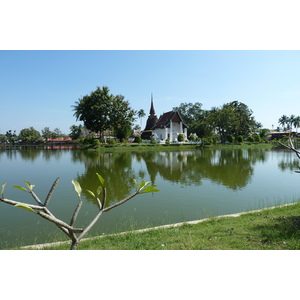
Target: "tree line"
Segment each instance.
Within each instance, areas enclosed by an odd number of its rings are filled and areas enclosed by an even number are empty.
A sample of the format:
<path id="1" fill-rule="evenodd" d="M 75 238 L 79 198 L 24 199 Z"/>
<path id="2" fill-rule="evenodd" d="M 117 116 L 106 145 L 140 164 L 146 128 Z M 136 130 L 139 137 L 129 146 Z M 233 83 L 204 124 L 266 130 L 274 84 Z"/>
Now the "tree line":
<path id="1" fill-rule="evenodd" d="M 124 96 L 111 94 L 108 87 L 104 86 L 102 87 L 97 87 L 95 91 L 78 99 L 72 107 L 76 121 L 82 121 L 83 125 L 72 125 L 68 136 L 62 134 L 58 128 L 51 131 L 47 126 L 40 133 L 32 127 L 28 128 L 22 129 L 19 135 L 10 130 L 4 135 L 0 135 L 0 140 L 5 140 L 12 143 L 18 140 L 29 143 L 34 142 L 43 141 L 63 136 L 78 139 L 89 135 L 93 137 L 103 138 L 105 134 L 116 137 L 120 141 L 125 140 L 132 135 L 134 129 L 141 129 L 139 126 L 133 127 L 136 116 L 140 119 L 146 115 L 143 109 L 136 111 L 131 108 L 129 103 Z M 182 103 L 177 107 L 173 107 L 173 110 L 177 110 L 188 127 L 188 135 L 191 140 L 195 138 L 205 139 L 221 143 L 237 141 L 241 142 L 245 139 L 249 140 L 254 139 L 258 141 L 266 138 L 269 132 L 268 129 L 263 129 L 262 124 L 256 121 L 250 108 L 244 103 L 237 101 L 233 101 L 218 107 L 213 107 L 209 110 L 202 109 L 202 103 Z M 283 116 L 278 123 L 289 128 L 292 126 L 298 127 L 300 123 L 300 117 L 293 116 L 289 117 Z"/>
<path id="2" fill-rule="evenodd" d="M 246 139 L 260 141 L 268 136 L 269 129 L 262 129 L 262 124 L 256 121 L 250 108 L 244 103 L 237 101 L 233 101 L 223 105 L 220 107 L 213 107 L 209 110 L 204 110 L 201 103 L 198 102 L 194 103 L 181 103 L 179 107 L 174 107 L 173 110 L 177 110 L 180 114 L 188 127 L 188 135 L 196 136 L 202 139 L 207 139 L 224 143 L 227 141 L 231 142 L 235 141 L 242 142 Z"/>
<path id="3" fill-rule="evenodd" d="M 50 139 L 55 139 L 61 137 L 67 138 L 68 136 L 62 133 L 60 129 L 58 128 L 54 128 L 56 129 L 52 130 L 51 131 L 49 127 L 45 127 L 45 128 L 41 130 L 41 133 L 33 127 L 31 126 L 32 127 L 22 129 L 17 135 L 16 130 L 10 130 L 5 133 L 7 134 L 0 134 L 0 142 L 4 143 L 8 143 L 12 144 L 20 142 L 25 143 L 42 143 L 46 141 L 46 142 Z"/>

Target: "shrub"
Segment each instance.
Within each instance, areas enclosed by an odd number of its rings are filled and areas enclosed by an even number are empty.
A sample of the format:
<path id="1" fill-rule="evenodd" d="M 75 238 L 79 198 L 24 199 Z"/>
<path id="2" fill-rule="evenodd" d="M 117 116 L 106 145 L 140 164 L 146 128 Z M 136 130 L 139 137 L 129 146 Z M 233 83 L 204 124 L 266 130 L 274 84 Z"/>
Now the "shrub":
<path id="1" fill-rule="evenodd" d="M 177 136 L 178 142 L 183 142 L 184 140 L 184 135 L 182 134 L 178 134 L 178 138 Z"/>
<path id="2" fill-rule="evenodd" d="M 235 137 L 231 135 L 229 137 L 228 135 L 227 141 L 230 143 L 234 143 L 235 139 Z"/>
<path id="3" fill-rule="evenodd" d="M 194 135 L 192 134 L 188 137 L 189 141 L 194 142 L 196 139 Z"/>
<path id="4" fill-rule="evenodd" d="M 261 142 L 262 140 L 260 136 L 261 135 L 255 134 L 254 137 L 255 142 Z"/>
<path id="5" fill-rule="evenodd" d="M 115 145 L 116 144 L 116 140 L 113 138 L 109 138 L 111 139 L 107 139 L 107 143 L 110 145 Z"/>
<path id="6" fill-rule="evenodd" d="M 250 136 L 247 138 L 248 142 L 252 142 L 250 143 L 254 142 L 254 137 L 252 136 Z"/>
<path id="7" fill-rule="evenodd" d="M 135 143 L 142 143 L 142 140 L 141 135 L 139 135 L 135 137 L 134 142 Z"/>
<path id="8" fill-rule="evenodd" d="M 151 144 L 156 144 L 156 138 L 152 137 L 151 138 Z"/>
<path id="9" fill-rule="evenodd" d="M 241 134 L 240 136 L 238 136 L 237 140 L 240 144 L 241 143 L 244 141 L 244 138 Z"/>

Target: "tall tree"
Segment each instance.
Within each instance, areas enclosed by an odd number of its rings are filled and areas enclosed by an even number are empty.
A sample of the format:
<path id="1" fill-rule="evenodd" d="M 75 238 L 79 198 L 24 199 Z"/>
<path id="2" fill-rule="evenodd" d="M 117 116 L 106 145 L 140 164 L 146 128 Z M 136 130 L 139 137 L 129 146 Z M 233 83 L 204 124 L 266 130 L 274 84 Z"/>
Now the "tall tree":
<path id="1" fill-rule="evenodd" d="M 213 108 L 209 114 L 207 119 L 208 123 L 215 127 L 216 131 L 220 134 L 221 142 L 225 142 L 227 140 L 228 136 L 232 135 L 236 137 L 241 136 L 246 136 L 254 130 L 258 129 L 262 125 L 255 121 L 252 115 L 252 110 L 249 109 L 248 106 L 243 103 L 236 101 L 235 101 L 225 104 L 220 108 Z"/>
<path id="2" fill-rule="evenodd" d="M 130 108 L 128 101 L 124 101 L 124 97 L 120 95 L 116 96 L 110 94 L 108 87 L 103 86 L 102 88 L 99 87 L 89 95 L 87 95 L 77 101 L 73 107 L 74 115 L 76 119 L 84 122 L 84 126 L 89 130 L 97 133 L 99 131 L 101 135 L 105 130 L 118 130 L 123 123 L 126 127 L 134 121 L 134 117 L 135 111 Z"/>
<path id="3" fill-rule="evenodd" d="M 132 109 L 130 107 L 129 102 L 124 100 L 124 96 L 121 95 L 113 96 L 112 103 L 110 120 L 111 122 L 111 127 L 115 134 L 118 139 L 123 140 L 127 138 L 131 135 L 133 122 L 135 119 L 134 115 L 135 117 L 136 112 Z"/>
<path id="4" fill-rule="evenodd" d="M 285 115 L 284 115 L 280 117 L 278 121 L 279 125 L 281 125 L 285 131 L 285 125 L 287 125 L 289 120 L 288 120 L 289 118 Z"/>
<path id="5" fill-rule="evenodd" d="M 10 130 L 6 132 L 6 137 L 9 143 L 14 143 L 17 139 L 16 131 L 15 129 L 12 133 L 12 130 Z"/>
<path id="6" fill-rule="evenodd" d="M 42 136 L 46 141 L 47 142 L 49 138 L 53 137 L 52 136 L 52 132 L 49 127 L 44 127 L 46 128 L 42 129 Z"/>
<path id="7" fill-rule="evenodd" d="M 211 132 L 211 126 L 208 125 L 206 121 L 207 113 L 208 112 L 202 109 L 202 104 L 198 102 L 194 102 L 196 103 L 181 103 L 179 107 L 175 107 L 172 109 L 178 111 L 182 118 L 184 122 L 188 127 L 188 135 L 192 133 L 196 133 L 198 137 L 200 137 L 209 136 Z"/>
<path id="8" fill-rule="evenodd" d="M 20 131 L 19 137 L 23 142 L 28 143 L 37 142 L 41 140 L 41 136 L 39 132 L 32 127 L 28 128 L 25 128 Z"/>
<path id="9" fill-rule="evenodd" d="M 140 109 L 137 113 L 137 114 L 140 119 L 140 126 L 142 129 L 142 118 L 146 116 L 145 111 L 142 109 Z"/>
<path id="10" fill-rule="evenodd" d="M 295 117 L 293 121 L 293 125 L 296 129 L 296 133 L 297 132 L 300 125 L 300 116 L 296 116 L 298 117 Z"/>

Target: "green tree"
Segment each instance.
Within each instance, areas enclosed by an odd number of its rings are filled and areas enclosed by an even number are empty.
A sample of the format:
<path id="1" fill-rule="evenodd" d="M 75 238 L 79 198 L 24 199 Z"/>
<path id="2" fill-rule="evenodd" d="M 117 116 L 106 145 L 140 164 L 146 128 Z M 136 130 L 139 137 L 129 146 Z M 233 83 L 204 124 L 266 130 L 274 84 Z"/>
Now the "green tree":
<path id="1" fill-rule="evenodd" d="M 41 132 L 42 132 L 42 136 L 46 141 L 47 143 L 48 139 L 50 139 L 52 137 L 52 133 L 49 127 L 45 127 Z"/>
<path id="2" fill-rule="evenodd" d="M 300 116 L 294 116 L 293 121 L 292 119 L 292 123 L 293 127 L 296 129 L 296 133 L 297 132 L 300 125 Z"/>
<path id="3" fill-rule="evenodd" d="M 108 87 L 103 86 L 102 88 L 99 87 L 89 95 L 87 95 L 80 99 L 72 106 L 76 120 L 84 121 L 84 126 L 89 130 L 93 132 L 98 132 L 102 135 L 105 130 L 114 130 L 118 135 L 125 136 L 122 128 L 123 124 L 128 130 L 129 123 L 131 125 L 134 120 L 135 111 L 130 108 L 128 101 L 124 101 L 124 96 L 119 95 L 117 96 L 110 94 Z"/>
<path id="4" fill-rule="evenodd" d="M 55 128 L 52 133 L 52 137 L 53 139 L 64 136 L 64 135 L 59 128 Z"/>
<path id="5" fill-rule="evenodd" d="M 278 121 L 279 125 L 281 125 L 285 131 L 285 126 L 288 125 L 289 119 L 286 115 L 284 115 L 280 117 Z"/>
<path id="6" fill-rule="evenodd" d="M 16 131 L 15 129 L 12 133 L 12 130 L 10 130 L 6 132 L 6 137 L 9 143 L 13 143 L 18 140 L 17 139 Z"/>
<path id="7" fill-rule="evenodd" d="M 19 135 L 19 139 L 23 140 L 21 141 L 27 143 L 31 143 L 41 141 L 41 136 L 39 132 L 32 127 L 28 128 L 26 128 L 21 130 Z"/>
<path id="8" fill-rule="evenodd" d="M 116 137 L 121 141 L 122 141 L 127 138 L 132 134 L 132 128 L 133 122 L 135 119 L 134 117 L 136 112 L 132 109 L 130 107 L 129 102 L 124 100 L 124 96 L 120 95 L 119 95 L 112 97 L 112 101 L 110 111 L 110 120 L 111 122 L 110 127 L 114 132 Z"/>
<path id="9" fill-rule="evenodd" d="M 140 109 L 137 113 L 137 114 L 140 119 L 140 126 L 142 129 L 142 118 L 146 116 L 145 111 L 142 109 Z"/>
<path id="10" fill-rule="evenodd" d="M 250 134 L 255 128 L 261 126 L 260 123 L 257 123 L 252 115 L 252 111 L 243 103 L 236 101 L 235 101 L 225 104 L 220 108 L 213 108 L 209 113 L 207 118 L 207 122 L 212 125 L 217 132 L 220 136 L 221 142 L 224 143 L 230 135 L 234 136 L 236 138 L 239 136 L 246 136 Z"/>
<path id="11" fill-rule="evenodd" d="M 195 103 L 181 103 L 179 107 L 174 107 L 173 110 L 178 111 L 182 118 L 184 122 L 188 127 L 188 135 L 195 133 L 196 133 L 198 137 L 210 136 L 212 132 L 212 128 L 206 121 L 207 113 L 208 112 L 202 109 L 202 104 L 198 102 Z"/>
<path id="12" fill-rule="evenodd" d="M 83 130 L 83 126 L 80 124 L 79 126 L 73 125 L 70 127 L 70 132 L 69 137 L 73 139 L 74 140 L 79 139 L 81 136 Z"/>

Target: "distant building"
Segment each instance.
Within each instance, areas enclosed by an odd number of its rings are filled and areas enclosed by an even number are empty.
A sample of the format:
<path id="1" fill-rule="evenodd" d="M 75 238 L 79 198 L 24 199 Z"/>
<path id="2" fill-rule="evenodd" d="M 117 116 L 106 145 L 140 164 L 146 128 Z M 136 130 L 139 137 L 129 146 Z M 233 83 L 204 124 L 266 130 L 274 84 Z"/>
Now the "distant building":
<path id="1" fill-rule="evenodd" d="M 185 125 L 178 111 L 170 111 L 161 115 L 159 119 L 156 117 L 153 102 L 153 97 L 151 94 L 151 103 L 150 114 L 147 121 L 145 129 L 142 134 L 142 140 L 150 140 L 152 136 L 159 140 L 165 140 L 169 139 L 171 141 L 177 141 L 178 134 L 183 134 L 184 138 L 187 139 L 187 125 Z"/>
<path id="2" fill-rule="evenodd" d="M 283 137 L 288 137 L 290 135 L 296 137 L 297 137 L 300 135 L 296 132 L 292 132 L 288 131 L 284 132 L 272 131 L 270 131 L 270 140 L 276 140 L 274 139 L 279 140 L 285 138 Z"/>

